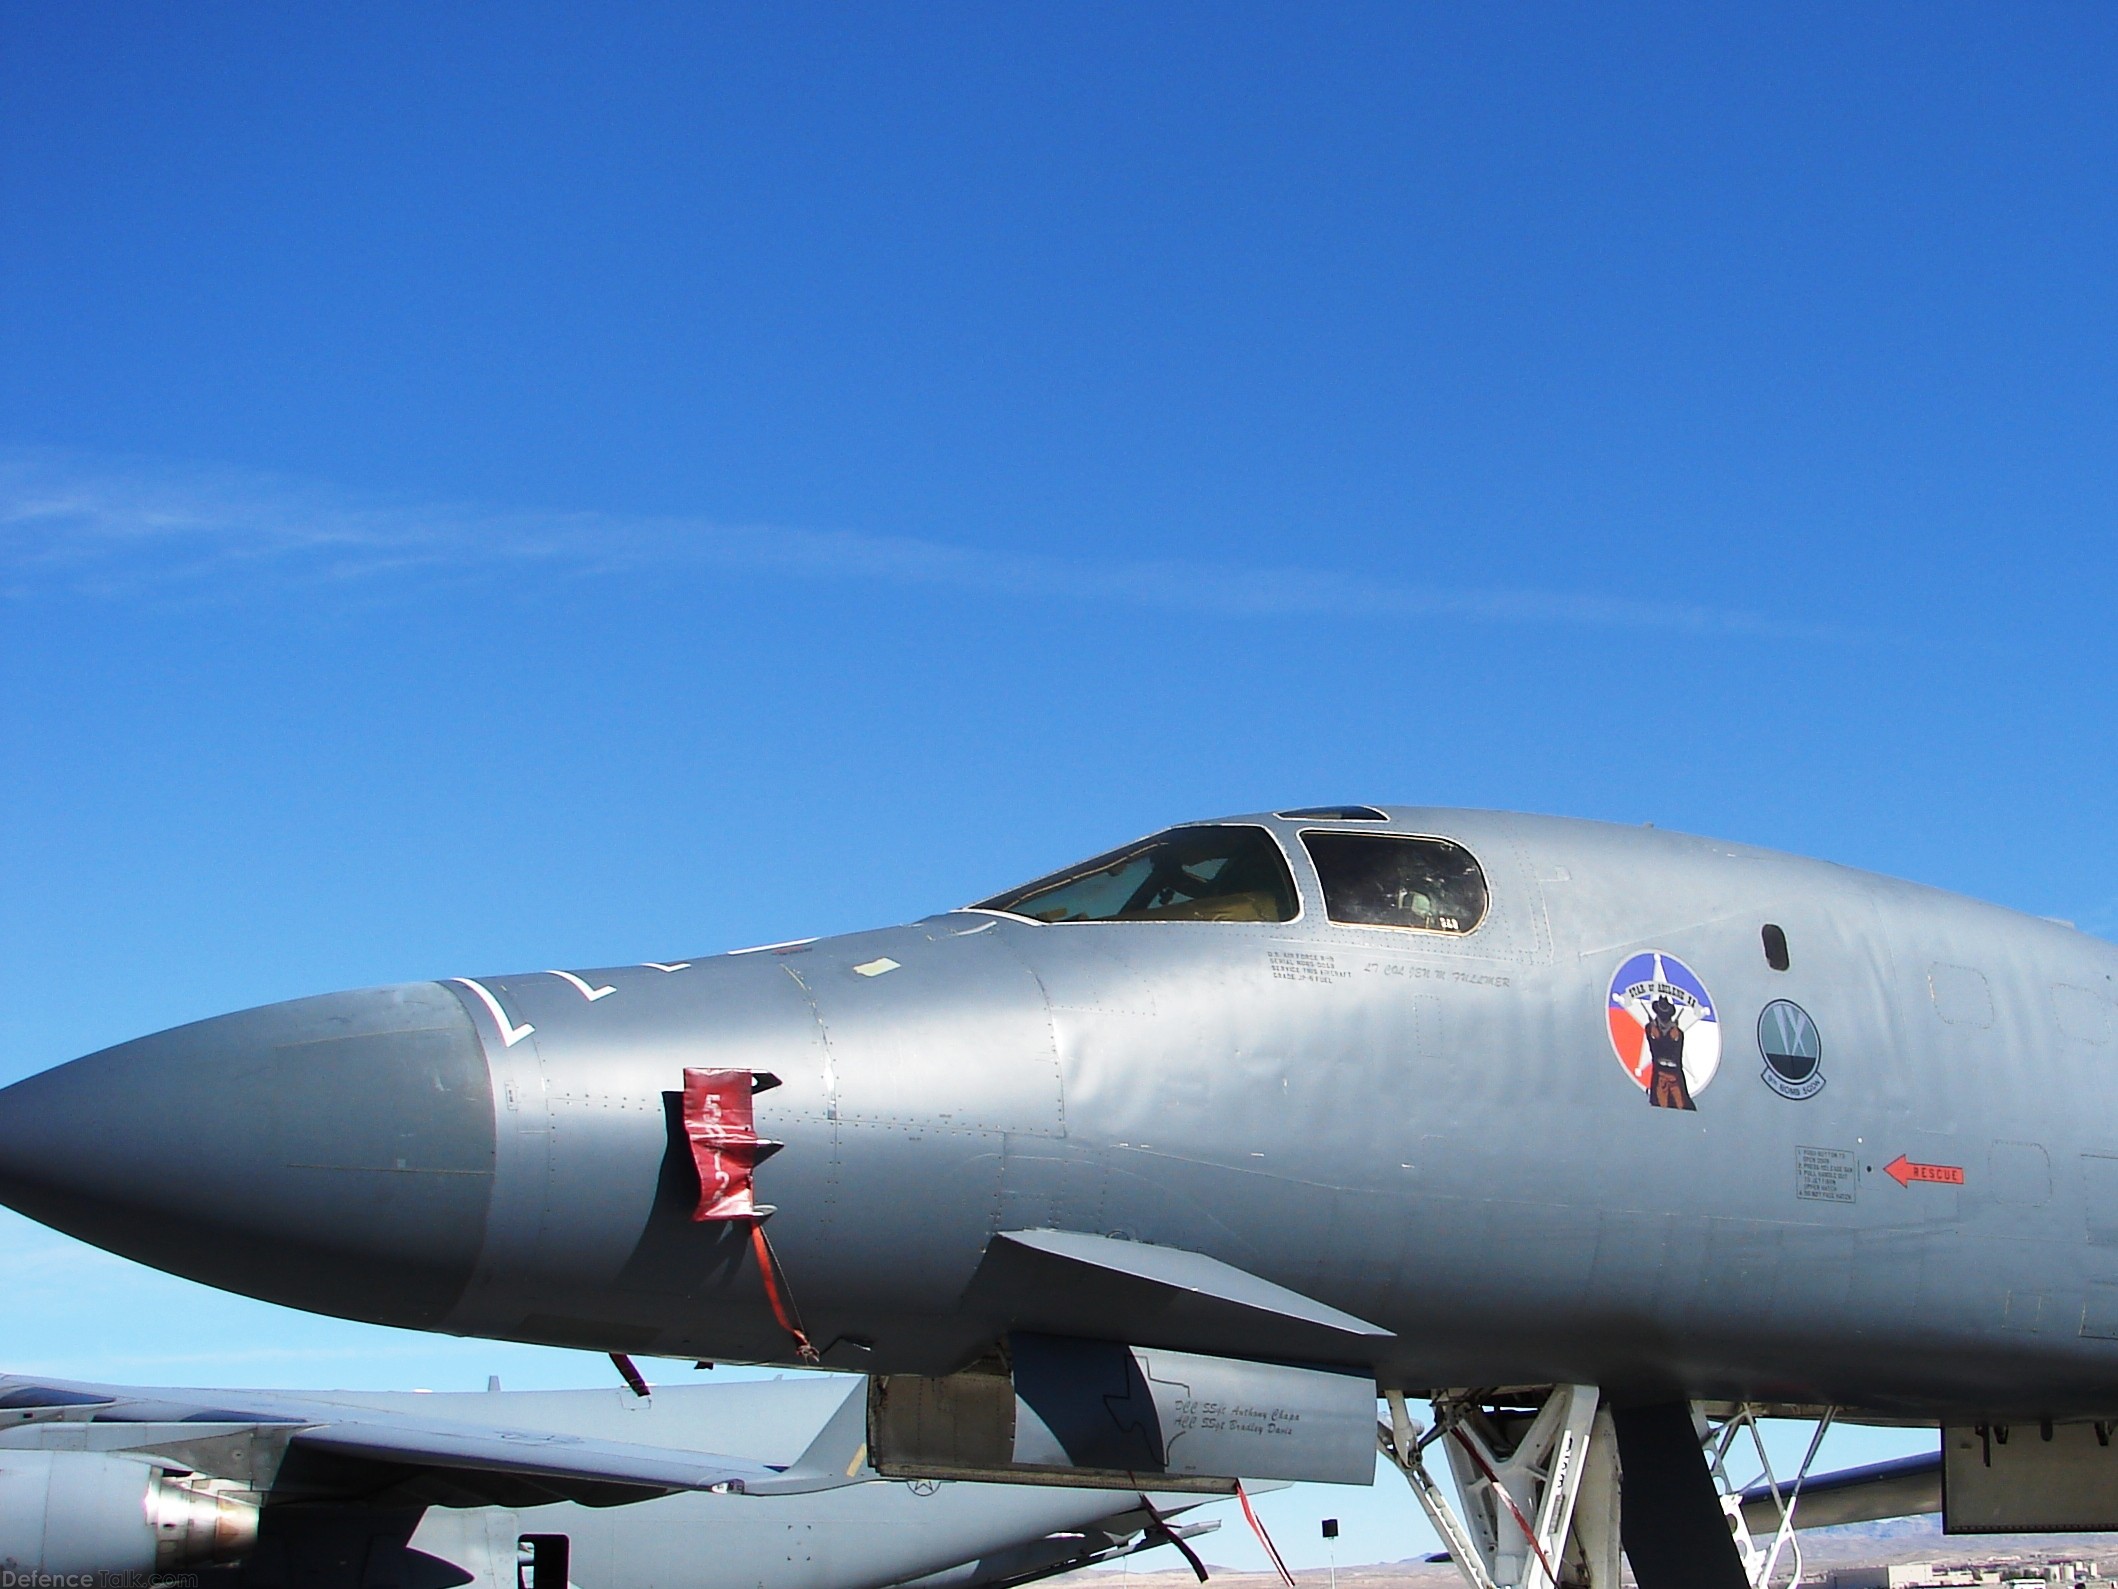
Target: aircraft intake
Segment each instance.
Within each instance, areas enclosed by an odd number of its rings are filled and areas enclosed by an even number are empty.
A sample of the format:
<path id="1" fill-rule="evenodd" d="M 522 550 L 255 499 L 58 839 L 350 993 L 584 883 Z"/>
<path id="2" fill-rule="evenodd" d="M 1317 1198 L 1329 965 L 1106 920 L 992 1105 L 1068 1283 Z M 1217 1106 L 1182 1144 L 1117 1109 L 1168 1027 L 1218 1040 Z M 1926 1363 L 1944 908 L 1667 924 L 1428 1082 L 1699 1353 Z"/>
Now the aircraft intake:
<path id="1" fill-rule="evenodd" d="M 1129 1485 L 1151 1481 L 1161 1488 L 1226 1492 L 1240 1479 L 1370 1484 L 1375 1466 L 1376 1382 L 1367 1371 L 1256 1361 L 1020 1332 L 1009 1337 L 1005 1368 L 997 1358 L 947 1377 L 877 1376 L 869 1383 L 869 1460 L 886 1477 Z"/>

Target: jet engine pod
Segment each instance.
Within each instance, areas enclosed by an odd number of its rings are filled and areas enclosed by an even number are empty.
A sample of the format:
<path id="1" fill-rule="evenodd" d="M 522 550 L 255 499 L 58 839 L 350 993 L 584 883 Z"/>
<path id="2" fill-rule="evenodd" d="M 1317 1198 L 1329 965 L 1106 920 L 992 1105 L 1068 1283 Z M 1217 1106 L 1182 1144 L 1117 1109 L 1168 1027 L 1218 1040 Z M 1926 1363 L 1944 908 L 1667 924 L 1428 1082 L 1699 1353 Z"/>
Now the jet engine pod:
<path id="1" fill-rule="evenodd" d="M 136 1458 L 85 1452 L 22 1450 L 0 1453 L 0 1560 L 21 1572 L 62 1575 L 166 1573 L 236 1560 L 256 1541 L 259 1514 L 255 1495 L 230 1482 L 168 1471 Z"/>
<path id="2" fill-rule="evenodd" d="M 1369 1371 L 1256 1361 L 1065 1337 L 1020 1333 L 1009 1336 L 1007 1354 L 947 1377 L 875 1376 L 869 1384 L 870 1463 L 887 1477 L 1133 1486 L 1225 1493 L 1239 1479 L 1371 1483 L 1375 1463 L 1376 1384 Z"/>

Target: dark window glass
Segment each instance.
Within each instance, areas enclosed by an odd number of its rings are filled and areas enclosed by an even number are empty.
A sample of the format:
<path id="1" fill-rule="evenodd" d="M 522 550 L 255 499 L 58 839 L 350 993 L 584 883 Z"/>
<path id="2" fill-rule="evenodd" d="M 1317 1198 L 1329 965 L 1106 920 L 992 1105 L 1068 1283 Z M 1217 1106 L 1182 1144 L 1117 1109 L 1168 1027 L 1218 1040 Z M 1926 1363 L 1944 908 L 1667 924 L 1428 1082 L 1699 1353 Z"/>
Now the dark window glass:
<path id="1" fill-rule="evenodd" d="M 570 1537 L 563 1534 L 534 1534 L 518 1536 L 517 1574 L 518 1589 L 568 1589 L 570 1570 Z"/>
<path id="2" fill-rule="evenodd" d="M 1444 839 L 1341 832 L 1304 832 L 1301 839 L 1316 866 L 1330 919 L 1340 923 L 1405 927 L 1459 933 L 1472 931 L 1487 913 L 1488 893 L 1482 870 L 1468 851 Z"/>
<path id="3" fill-rule="evenodd" d="M 1295 820 L 1388 821 L 1387 813 L 1369 806 L 1329 806 L 1294 809 L 1275 813 L 1281 818 Z"/>
<path id="4" fill-rule="evenodd" d="M 1771 969 L 1782 972 L 1787 971 L 1791 963 L 1786 935 L 1783 929 L 1775 924 L 1765 924 L 1762 929 L 1761 936 L 1766 960 Z"/>
<path id="5" fill-rule="evenodd" d="M 1174 829 L 982 902 L 979 908 L 1004 911 L 1046 922 L 1179 920 L 1283 922 L 1293 919 L 1299 910 L 1292 877 L 1281 850 L 1265 829 L 1248 826 L 1196 826 Z"/>

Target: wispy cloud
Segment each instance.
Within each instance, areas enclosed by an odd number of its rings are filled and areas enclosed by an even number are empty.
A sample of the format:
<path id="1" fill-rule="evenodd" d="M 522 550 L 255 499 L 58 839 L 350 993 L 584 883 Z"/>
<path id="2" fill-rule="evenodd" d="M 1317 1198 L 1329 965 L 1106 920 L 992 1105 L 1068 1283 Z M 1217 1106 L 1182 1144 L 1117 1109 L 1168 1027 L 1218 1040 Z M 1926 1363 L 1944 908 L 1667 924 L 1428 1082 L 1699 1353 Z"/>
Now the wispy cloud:
<path id="1" fill-rule="evenodd" d="M 1691 603 L 1651 603 L 1609 594 L 1530 589 L 1449 589 L 1378 579 L 1370 572 L 1168 559 L 1099 562 L 907 537 L 587 512 L 497 512 L 470 505 L 393 503 L 256 474 L 108 462 L 69 454 L 0 450 L 0 599 L 23 601 L 60 593 L 113 599 L 153 596 L 193 599 L 245 596 L 271 584 L 386 588 L 393 578 L 474 580 L 529 568 L 581 578 L 648 570 L 926 587 L 982 594 L 1223 615 L 1362 618 L 1437 618 L 1817 641 L 1852 639 L 1846 631 Z"/>

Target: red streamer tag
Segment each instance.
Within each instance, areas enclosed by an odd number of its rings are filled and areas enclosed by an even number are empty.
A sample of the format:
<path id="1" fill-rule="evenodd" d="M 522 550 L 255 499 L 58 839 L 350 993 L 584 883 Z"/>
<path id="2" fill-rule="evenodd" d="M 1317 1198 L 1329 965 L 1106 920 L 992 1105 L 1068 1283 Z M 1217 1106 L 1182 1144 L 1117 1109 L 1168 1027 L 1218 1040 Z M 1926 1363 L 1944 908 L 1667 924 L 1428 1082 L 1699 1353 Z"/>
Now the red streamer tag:
<path id="1" fill-rule="evenodd" d="M 744 1070 L 684 1070 L 684 1120 L 700 1182 L 700 1198 L 693 1221 L 725 1220 L 757 1217 L 752 1184 L 759 1143 L 755 1130 L 751 1073 Z"/>
<path id="2" fill-rule="evenodd" d="M 1239 1479 L 1235 1491 L 1243 1514 L 1262 1546 L 1278 1576 L 1287 1589 L 1297 1589 L 1296 1582 L 1253 1508 L 1249 1497 Z"/>

